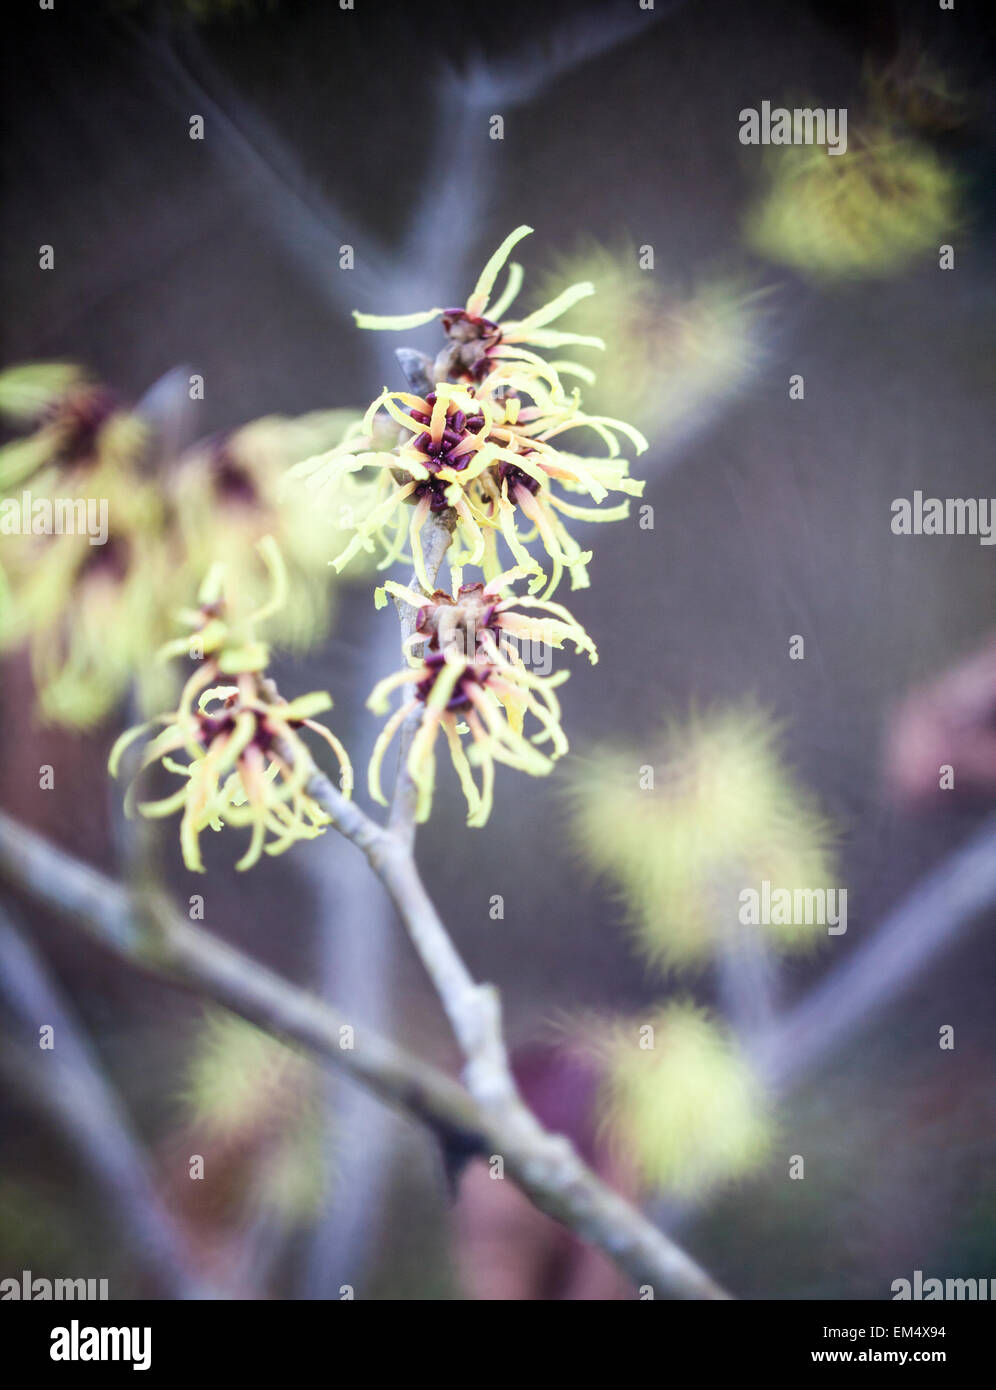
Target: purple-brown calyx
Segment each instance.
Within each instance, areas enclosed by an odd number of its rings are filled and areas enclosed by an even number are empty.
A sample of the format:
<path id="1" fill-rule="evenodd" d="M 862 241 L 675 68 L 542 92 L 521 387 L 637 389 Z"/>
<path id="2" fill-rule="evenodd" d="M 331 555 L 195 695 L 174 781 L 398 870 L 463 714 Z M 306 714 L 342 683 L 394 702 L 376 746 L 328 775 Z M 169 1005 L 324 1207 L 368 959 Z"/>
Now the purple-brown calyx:
<path id="1" fill-rule="evenodd" d="M 480 659 L 480 639 L 485 630 L 492 629 L 496 611 L 494 598 L 486 595 L 484 583 L 475 582 L 461 586 L 455 599 L 443 590 L 435 590 L 430 603 L 422 610 L 415 630 L 427 638 L 424 661 L 427 674 L 415 687 L 417 696 L 424 701 L 429 697 L 439 674 L 453 649 L 470 663 L 458 679 L 453 695 L 447 705 L 447 711 L 467 708 L 471 702 L 466 692 L 468 684 L 484 686 L 491 672 L 490 662 Z"/>
<path id="2" fill-rule="evenodd" d="M 104 545 L 95 547 L 85 559 L 79 572 L 80 579 L 98 579 L 122 584 L 128 575 L 132 554 L 132 543 L 125 537 L 119 535 L 110 537 Z"/>
<path id="3" fill-rule="evenodd" d="M 223 438 L 214 445 L 211 462 L 213 490 L 220 501 L 254 507 L 259 500 L 258 490 L 254 480 L 247 469 L 232 455 L 227 438 Z"/>
<path id="4" fill-rule="evenodd" d="M 200 710 L 196 715 L 199 741 L 204 748 L 209 747 L 218 737 L 232 734 L 236 726 L 236 717 L 239 711 L 236 707 L 238 696 L 234 694 L 226 700 L 221 712 L 213 715 Z M 274 734 L 268 726 L 264 715 L 257 711 L 253 711 L 256 723 L 255 731 L 249 745 L 257 748 L 264 753 L 268 753 L 274 741 Z M 285 722 L 291 727 L 298 727 L 304 721 L 288 718 Z"/>
<path id="5" fill-rule="evenodd" d="M 204 712 L 197 712 L 197 719 L 200 741 L 205 748 L 219 736 L 233 732 L 235 725 L 235 715 L 226 711 L 222 714 L 210 715 Z"/>
<path id="6" fill-rule="evenodd" d="M 488 319 L 469 315 L 464 308 L 451 308 L 443 311 L 440 322 L 451 343 L 450 348 L 440 356 L 449 365 L 446 374 L 461 375 L 480 382 L 488 373 L 490 366 L 488 352 L 500 342 L 502 335 L 499 325 Z"/>
<path id="7" fill-rule="evenodd" d="M 465 654 L 473 654 L 469 649 L 472 641 L 475 649 L 480 634 L 491 626 L 496 610 L 495 600 L 485 595 L 484 583 L 478 581 L 460 586 L 456 600 L 443 590 L 436 590 L 431 597 L 431 602 L 422 609 L 415 630 L 428 638 L 425 650 L 436 653 L 451 643 L 458 633 L 465 637 Z"/>
<path id="8" fill-rule="evenodd" d="M 49 406 L 42 417 L 42 425 L 56 425 L 63 433 L 61 453 L 64 462 L 73 462 L 85 460 L 95 457 L 98 434 L 107 421 L 119 408 L 119 398 L 108 388 L 98 385 L 75 386 L 63 397 Z"/>
<path id="9" fill-rule="evenodd" d="M 472 702 L 467 692 L 468 687 L 473 685 L 480 686 L 485 685 L 491 672 L 489 666 L 473 664 L 467 665 L 457 680 L 453 693 L 446 705 L 446 711 L 456 711 L 469 708 Z M 426 658 L 424 663 L 427 674 L 415 686 L 416 696 L 424 702 L 429 699 L 439 674 L 445 666 L 447 658 L 442 651 L 430 653 Z"/>
<path id="10" fill-rule="evenodd" d="M 507 481 L 510 494 L 514 501 L 514 492 L 517 487 L 524 487 L 531 493 L 535 495 L 540 489 L 539 481 L 515 465 L 504 461 L 499 461 L 497 468 L 499 484 Z M 529 449 L 527 453 L 535 452 Z"/>
<path id="11" fill-rule="evenodd" d="M 410 447 L 426 455 L 425 466 L 432 474 L 437 474 L 441 468 L 448 467 L 457 472 L 463 471 L 473 457 L 473 451 L 468 450 L 454 457 L 454 450 L 470 435 L 477 435 L 484 427 L 484 417 L 481 413 L 468 414 L 461 410 L 451 410 L 447 415 L 444 429 L 438 442 L 433 441 L 427 428 L 412 439 Z M 445 510 L 448 506 L 445 495 L 448 483 L 444 480 L 434 477 L 421 483 L 415 490 L 415 499 L 431 496 L 431 510 L 435 512 Z M 420 411 L 411 411 L 411 419 L 427 427 L 430 423 L 430 415 Z M 425 398 L 427 404 L 433 407 L 437 398 L 435 392 L 430 392 Z"/>
<path id="12" fill-rule="evenodd" d="M 486 318 L 469 315 L 465 309 L 458 307 L 444 310 L 441 317 L 442 328 L 454 341 L 467 342 L 478 340 L 482 341 L 486 347 L 494 346 L 501 338 L 500 325 Z"/>

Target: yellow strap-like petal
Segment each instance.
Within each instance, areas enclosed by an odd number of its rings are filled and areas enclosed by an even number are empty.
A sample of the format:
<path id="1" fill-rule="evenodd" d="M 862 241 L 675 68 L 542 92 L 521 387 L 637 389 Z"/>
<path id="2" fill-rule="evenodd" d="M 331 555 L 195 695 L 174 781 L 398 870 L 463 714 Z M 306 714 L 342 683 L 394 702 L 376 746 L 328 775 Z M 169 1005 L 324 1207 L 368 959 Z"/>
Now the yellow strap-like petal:
<path id="1" fill-rule="evenodd" d="M 490 308 L 489 316 L 493 321 L 498 322 L 514 301 L 518 294 L 523 281 L 523 268 L 519 263 L 513 262 L 509 264 L 508 277 L 504 290 L 499 298 Z"/>
<path id="2" fill-rule="evenodd" d="M 508 341 L 515 341 L 520 338 L 528 340 L 533 330 L 547 325 L 582 299 L 595 294 L 595 286 L 589 281 L 577 283 L 567 288 L 558 296 L 517 323 L 507 325 L 507 332 L 503 327 L 503 337 Z"/>
<path id="3" fill-rule="evenodd" d="M 532 233 L 534 229 L 524 224 L 518 227 L 505 239 L 487 262 L 466 305 L 467 313 L 475 317 L 483 316 L 487 308 L 491 292 L 498 274 L 508 257 L 513 247 L 526 236 Z"/>
<path id="4" fill-rule="evenodd" d="M 358 327 L 365 329 L 403 331 L 421 326 L 438 317 L 443 311 L 439 307 L 426 311 L 418 311 L 405 315 L 376 315 L 353 311 L 353 317 Z"/>

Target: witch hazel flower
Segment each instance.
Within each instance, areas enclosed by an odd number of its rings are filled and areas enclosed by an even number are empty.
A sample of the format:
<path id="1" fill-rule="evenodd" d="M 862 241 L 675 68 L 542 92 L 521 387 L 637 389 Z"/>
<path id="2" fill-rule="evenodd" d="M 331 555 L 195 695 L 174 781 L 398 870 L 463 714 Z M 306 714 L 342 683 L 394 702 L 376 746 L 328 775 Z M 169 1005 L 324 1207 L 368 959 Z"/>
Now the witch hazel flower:
<path id="1" fill-rule="evenodd" d="M 341 744 L 327 728 L 310 717 L 331 707 L 331 697 L 318 691 L 288 703 L 265 691 L 268 684 L 245 672 L 234 685 L 213 687 L 200 693 L 195 708 L 184 708 L 153 721 L 166 727 L 144 750 L 141 771 L 155 762 L 182 779 L 184 785 L 163 799 L 139 802 L 136 809 L 145 817 L 158 818 L 181 812 L 180 839 L 184 862 L 190 871 L 205 872 L 198 839 L 205 828 L 220 831 L 226 826 L 250 828 L 250 844 L 235 866 L 241 872 L 255 865 L 263 852 L 277 856 L 299 840 L 317 837 L 332 820 L 306 792 L 306 784 L 314 769 L 310 753 L 296 732 L 303 726 L 319 734 L 334 748 L 345 771 L 350 765 Z M 116 776 L 124 749 L 151 726 L 146 724 L 123 735 L 113 749 L 109 767 Z M 126 805 L 130 814 L 135 806 L 134 783 Z M 175 755 L 186 753 L 188 761 L 180 762 Z"/>
<path id="2" fill-rule="evenodd" d="M 346 428 L 361 418 L 359 410 L 314 411 L 300 417 L 265 416 L 230 432 L 209 436 L 184 451 L 169 474 L 177 587 L 192 592 L 212 563 L 221 562 L 233 588 L 247 604 L 265 590 L 266 577 L 254 547 L 264 535 L 273 535 L 285 557 L 289 588 L 287 602 L 280 614 L 280 645 L 294 651 L 314 647 L 326 634 L 334 604 L 334 576 L 327 563 L 331 546 L 338 550 L 349 539 L 332 518 L 315 508 L 313 498 L 301 489 L 283 489 L 283 471 L 306 453 L 326 449 L 340 441 Z M 374 488 L 373 478 L 343 485 L 340 507 L 349 516 L 361 515 Z"/>
<path id="3" fill-rule="evenodd" d="M 39 712 L 44 721 L 84 730 L 106 717 L 136 678 L 142 700 L 161 695 L 147 674 L 151 658 L 166 629 L 158 623 L 159 597 L 170 580 L 162 549 L 167 510 L 145 466 L 148 429 L 135 412 L 124 406 L 113 391 L 89 380 L 68 363 L 17 366 L 0 373 L 0 417 L 17 427 L 33 428 L 0 448 L 0 495 L 16 486 L 21 493 L 0 505 L 0 652 L 23 647 L 29 653 Z M 19 516 L 13 533 L 5 523 L 10 508 Z"/>
<path id="4" fill-rule="evenodd" d="M 386 804 L 380 781 L 383 759 L 396 733 L 412 714 L 420 717 L 406 757 L 406 769 L 416 789 L 416 820 L 423 823 L 431 813 L 436 771 L 436 745 L 442 732 L 468 806 L 468 825 L 484 826 L 492 809 L 495 766 L 498 762 L 535 776 L 546 774 L 568 747 L 555 691 L 568 677 L 566 670 L 546 677 L 529 669 L 518 648 L 521 641 L 561 648 L 567 640 L 595 662 L 598 656 L 590 637 L 561 604 L 503 592 L 528 572 L 518 566 L 488 582 L 461 585 L 453 597 L 440 589 L 427 596 L 389 580 L 377 593 L 378 607 L 386 603 L 388 594 L 418 610 L 417 628 L 407 644 L 409 667 L 378 682 L 367 703 L 373 713 L 388 714 L 392 693 L 402 688 L 408 696 L 389 717 L 375 745 L 368 771 L 369 794 L 380 804 Z M 538 724 L 538 731 L 528 738 L 524 732 L 527 716 Z"/>
<path id="5" fill-rule="evenodd" d="M 490 302 L 495 283 L 514 246 L 534 229 L 522 224 L 505 239 L 486 264 L 465 306 L 433 309 L 405 315 L 385 316 L 353 312 L 357 326 L 367 329 L 405 331 L 439 319 L 449 341 L 435 361 L 435 380 L 453 379 L 475 384 L 488 375 L 499 361 L 547 366 L 590 382 L 594 377 L 588 368 L 574 362 L 545 363 L 531 348 L 556 348 L 569 345 L 605 349 L 602 338 L 551 329 L 547 326 L 596 289 L 589 280 L 572 285 L 546 304 L 518 321 L 502 318 L 519 294 L 524 275 L 520 264 L 511 262 L 505 288 L 497 301 Z"/>
<path id="6" fill-rule="evenodd" d="M 147 429 L 136 413 L 127 409 L 111 389 L 86 379 L 77 367 L 60 363 L 39 363 L 13 367 L 0 373 L 0 416 L 18 426 L 33 425 L 32 432 L 14 439 L 0 447 L 0 488 L 6 489 L 29 481 L 40 495 L 53 490 L 74 495 L 126 495 L 136 482 L 135 467 L 146 441 Z"/>
<path id="7" fill-rule="evenodd" d="M 569 401 L 533 385 L 531 404 L 525 404 L 517 394 L 507 394 L 495 408 L 501 412 L 490 433 L 495 447 L 494 461 L 474 478 L 470 498 L 485 541 L 484 573 L 490 579 L 502 568 L 497 553 L 497 538 L 500 534 L 518 565 L 532 571 L 531 592 L 542 587 L 547 575 L 525 547 L 537 538 L 552 567 L 545 595 L 555 592 L 565 569 L 570 573 L 572 589 L 588 587 L 587 565 L 593 552 L 583 549 L 565 526 L 565 519 L 608 523 L 628 516 L 629 501 L 608 507 L 601 505 L 612 491 L 640 497 L 645 483 L 629 476 L 627 460 L 621 456 L 617 432 L 630 439 L 639 454 L 648 447 L 644 436 L 632 426 L 609 417 L 586 415 L 580 408 L 576 393 Z M 589 428 L 608 446 L 606 456 L 582 456 L 553 445 L 550 441 L 573 429 Z M 482 563 L 475 554 L 451 556 L 451 565 Z M 571 494 L 587 497 L 594 506 L 568 500 Z"/>
<path id="8" fill-rule="evenodd" d="M 125 751 L 157 725 L 162 730 L 148 741 L 125 798 L 125 812 L 156 819 L 181 813 L 180 840 L 184 864 L 193 872 L 204 872 L 199 836 L 207 827 L 219 832 L 226 826 L 249 829 L 251 841 L 235 868 L 244 871 L 258 862 L 263 852 L 277 856 L 296 842 L 321 835 L 332 820 L 306 790 L 316 766 L 298 731 L 305 728 L 327 741 L 341 766 L 340 782 L 347 796 L 353 784 L 348 753 L 333 733 L 313 717 L 333 706 L 329 694 L 317 691 L 287 702 L 264 673 L 270 657 L 266 645 L 253 639 L 250 625 L 280 605 L 285 588 L 282 565 L 272 538 L 265 538 L 259 548 L 274 577 L 274 598 L 244 623 L 230 623 L 217 569 L 208 576 L 200 596 L 200 607 L 187 615 L 193 633 L 164 648 L 164 655 L 192 654 L 199 663 L 184 687 L 176 709 L 126 731 L 116 742 L 109 757 L 109 772 L 117 777 Z M 138 779 L 153 764 L 181 779 L 181 787 L 161 799 L 137 802 Z M 213 684 L 225 674 L 230 683 Z"/>
<path id="9" fill-rule="evenodd" d="M 583 414 L 577 401 L 537 381 L 512 383 L 501 365 L 478 387 L 441 381 L 426 396 L 385 389 L 369 408 L 362 431 L 329 452 L 296 465 L 290 474 L 334 495 L 344 477 L 370 466 L 382 472 L 379 498 L 361 518 L 347 547 L 330 562 L 341 572 L 359 553 L 381 547 L 381 569 L 407 557 L 406 544 L 419 581 L 428 590 L 421 535 L 429 515 L 438 516 L 456 533 L 450 567 L 480 566 L 489 580 L 503 571 L 497 539 L 505 541 L 517 565 L 531 571 L 533 592 L 547 583 L 546 572 L 525 546 L 537 537 L 552 564 L 547 593 L 554 592 L 566 568 L 576 589 L 588 585 L 586 566 L 591 557 L 567 531 L 563 519 L 611 521 L 627 515 L 629 502 L 605 509 L 599 506 L 612 490 L 639 497 L 644 483 L 629 477 L 616 434 L 624 434 L 640 452 L 648 446 L 641 433 L 623 422 Z M 571 429 L 591 428 L 609 449 L 605 457 L 588 458 L 556 448 L 550 441 Z M 399 428 L 401 442 L 389 453 L 370 448 L 385 413 Z M 580 506 L 554 490 L 554 483 L 569 493 L 586 495 L 596 506 Z M 412 508 L 406 526 L 404 504 Z"/>
<path id="10" fill-rule="evenodd" d="M 104 545 L 91 546 L 85 534 L 19 538 L 10 569 L 10 596 L 6 605 L 0 592 L 0 653 L 23 646 L 29 654 L 39 716 L 45 721 L 80 730 L 90 728 L 106 718 L 134 682 L 141 705 L 156 708 L 169 693 L 152 659 L 160 630 L 158 607 L 173 577 L 157 544 L 159 537 L 154 525 L 129 530 L 119 509 Z"/>

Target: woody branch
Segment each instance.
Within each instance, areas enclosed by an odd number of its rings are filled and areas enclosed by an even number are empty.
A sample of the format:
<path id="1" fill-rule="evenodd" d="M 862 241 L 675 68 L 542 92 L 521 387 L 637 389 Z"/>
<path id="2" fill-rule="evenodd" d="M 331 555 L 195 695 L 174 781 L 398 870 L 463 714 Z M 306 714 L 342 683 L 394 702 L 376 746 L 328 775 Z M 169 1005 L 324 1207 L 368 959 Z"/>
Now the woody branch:
<path id="1" fill-rule="evenodd" d="M 340 1047 L 344 1019 L 336 1010 L 185 919 L 163 897 L 138 897 L 0 812 L 0 875 L 66 916 L 125 961 L 163 979 L 191 989 L 278 1036 L 300 1044 L 342 1068 L 392 1106 L 428 1125 L 446 1144 L 458 1143 L 464 1151 L 502 1155 L 508 1173 L 538 1207 L 605 1252 L 636 1282 L 685 1299 L 718 1299 L 729 1297 L 696 1262 L 583 1164 L 566 1141 L 547 1133 L 515 1094 L 487 1098 L 487 1104 L 436 1069 L 365 1029 L 350 1051 Z M 420 883 L 408 850 L 317 776 L 312 782 L 342 831 L 364 850 L 412 927 L 413 939 L 437 941 L 446 934 Z M 451 945 L 444 988 L 475 1060 L 485 1057 L 474 1034 L 482 1011 L 465 993 L 479 991 Z"/>

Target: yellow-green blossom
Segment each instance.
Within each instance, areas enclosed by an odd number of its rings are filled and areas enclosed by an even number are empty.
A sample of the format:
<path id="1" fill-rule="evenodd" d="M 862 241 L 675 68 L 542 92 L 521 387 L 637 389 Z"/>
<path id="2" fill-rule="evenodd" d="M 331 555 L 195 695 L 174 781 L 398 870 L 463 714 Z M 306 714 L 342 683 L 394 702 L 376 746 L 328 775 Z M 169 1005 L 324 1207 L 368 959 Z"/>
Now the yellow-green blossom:
<path id="1" fill-rule="evenodd" d="M 183 1100 L 192 1125 L 211 1139 L 246 1141 L 267 1127 L 272 1118 L 281 1121 L 290 1118 L 287 1112 L 297 1107 L 315 1080 L 315 1067 L 307 1056 L 240 1017 L 215 1007 L 206 1013 L 203 1027 L 197 1033 L 187 1069 Z"/>
<path id="2" fill-rule="evenodd" d="M 0 413 L 18 425 L 35 425 L 32 434 L 15 439 L 0 448 L 0 492 L 30 482 L 36 495 L 48 495 L 56 489 L 61 496 L 112 496 L 120 490 L 123 472 L 130 472 L 140 458 L 149 434 L 146 424 L 124 407 L 110 389 L 86 380 L 80 370 L 68 364 L 39 363 L 11 368 L 0 374 Z"/>
<path id="3" fill-rule="evenodd" d="M 84 378 L 82 370 L 73 363 L 35 362 L 9 367 L 0 372 L 0 416 L 15 423 L 30 424 L 39 421 L 52 407 L 65 398 L 71 387 L 80 384 Z"/>
<path id="4" fill-rule="evenodd" d="M 385 390 L 370 406 L 362 428 L 337 448 L 297 465 L 290 473 L 315 489 L 339 489 L 343 477 L 372 466 L 380 475 L 380 496 L 333 564 L 341 570 L 358 554 L 381 547 L 381 569 L 403 558 L 407 541 L 419 580 L 427 588 L 420 533 L 431 513 L 452 519 L 456 531 L 450 567 L 481 566 L 489 580 L 503 571 L 497 541 L 505 543 L 517 565 L 531 571 L 533 592 L 545 583 L 545 571 L 525 547 L 536 538 L 550 559 L 549 595 L 567 568 L 574 587 L 585 587 L 591 551 L 583 551 L 567 530 L 563 518 L 610 521 L 627 515 L 629 502 L 609 508 L 580 507 L 555 489 L 586 496 L 598 505 L 613 491 L 640 496 L 644 484 L 628 476 L 628 464 L 620 455 L 617 433 L 629 438 L 639 452 L 647 447 L 643 435 L 622 421 L 583 413 L 575 396 L 568 399 L 544 385 L 540 376 L 509 395 L 507 371 L 501 365 L 477 387 L 441 382 L 425 396 Z M 593 431 L 608 448 L 605 457 L 586 457 L 564 451 L 550 441 L 580 427 Z M 382 410 L 397 424 L 402 441 L 389 453 L 371 448 Z"/>
<path id="5" fill-rule="evenodd" d="M 330 448 L 359 417 L 358 411 L 331 410 L 289 419 L 276 416 L 259 419 L 229 434 L 208 439 L 186 452 L 170 481 L 177 526 L 178 585 L 192 592 L 211 563 L 222 563 L 231 586 L 248 606 L 259 600 L 267 579 L 255 546 L 264 535 L 273 535 L 286 559 L 288 598 L 280 614 L 280 644 L 294 650 L 311 646 L 327 632 L 333 597 L 333 575 L 328 566 L 329 554 L 339 550 L 370 508 L 376 486 L 373 477 L 344 476 L 326 508 L 318 511 L 310 494 L 282 486 L 286 468 L 305 453 Z"/>
<path id="6" fill-rule="evenodd" d="M 321 1070 L 304 1053 L 223 1009 L 208 1009 L 202 1027 L 195 1032 L 180 1098 L 188 1129 L 175 1135 L 177 1144 L 196 1134 L 209 1171 L 224 1188 L 228 1201 L 237 1200 L 240 1219 L 251 1220 L 263 1215 L 288 1227 L 312 1218 L 321 1204 L 326 1173 L 322 1160 Z"/>
<path id="7" fill-rule="evenodd" d="M 105 545 L 91 547 L 86 536 L 30 537 L 30 544 L 17 546 L 20 557 L 5 615 L 0 646 L 11 649 L 24 644 L 28 649 L 40 715 L 46 720 L 76 728 L 89 728 L 107 716 L 135 682 L 144 706 L 167 694 L 169 683 L 153 660 L 156 643 L 165 634 L 164 596 L 172 578 L 163 554 L 155 550 L 155 536 L 145 549 L 142 533 L 110 531 Z"/>
<path id="8" fill-rule="evenodd" d="M 850 146 L 845 155 L 829 159 L 824 148 L 800 145 L 778 149 L 768 164 L 771 186 L 761 201 L 750 212 L 746 227 L 748 242 L 758 253 L 817 279 L 880 277 L 901 273 L 915 258 L 933 255 L 959 224 L 957 184 L 954 174 L 924 143 L 895 135 L 888 127 L 851 133 Z"/>
<path id="9" fill-rule="evenodd" d="M 389 581 L 377 598 L 382 603 L 387 592 L 420 610 L 416 630 L 409 646 L 409 667 L 379 682 L 367 703 L 376 714 L 387 714 L 392 692 L 403 687 L 409 696 L 390 716 L 375 746 L 367 777 L 372 798 L 385 805 L 379 774 L 387 747 L 405 720 L 422 711 L 405 764 L 417 791 L 416 820 L 425 821 L 431 811 L 436 769 L 435 747 L 441 729 L 468 805 L 468 825 L 482 826 L 492 809 L 495 763 L 501 763 L 533 775 L 545 775 L 569 746 L 560 724 L 560 707 L 554 690 L 567 679 L 567 671 L 544 677 L 530 670 L 517 647 L 520 642 L 561 647 L 565 640 L 597 659 L 591 639 L 561 604 L 502 592 L 525 573 L 516 568 L 485 585 L 480 582 L 461 586 L 454 597 L 438 590 L 428 597 Z M 527 739 L 523 731 L 527 714 L 539 723 L 539 732 Z M 474 768 L 480 769 L 481 786 L 474 781 Z M 536 745 L 550 743 L 549 753 Z M 423 647 L 416 656 L 410 649 Z"/>
<path id="10" fill-rule="evenodd" d="M 503 241 L 486 265 L 464 307 L 438 308 L 403 315 L 383 316 L 354 312 L 354 318 L 361 328 L 402 331 L 416 328 L 439 318 L 450 342 L 436 360 L 434 380 L 453 379 L 473 383 L 483 380 L 499 362 L 550 368 L 530 348 L 557 348 L 567 345 L 605 348 L 601 337 L 554 330 L 548 326 L 579 301 L 596 291 L 589 280 L 573 284 L 542 306 L 522 319 L 508 320 L 503 317 L 517 296 L 523 280 L 522 266 L 512 262 L 503 293 L 492 303 L 495 282 L 513 247 L 533 230 L 530 226 L 520 225 Z M 555 364 L 560 371 L 590 379 L 590 372 L 577 364 L 566 362 Z"/>
<path id="11" fill-rule="evenodd" d="M 321 834 L 331 819 L 306 792 L 315 765 L 298 732 L 303 726 L 325 739 L 341 764 L 343 789 L 348 793 L 353 783 L 348 755 L 339 740 L 312 716 L 332 707 L 331 697 L 319 691 L 286 702 L 264 676 L 269 650 L 253 636 L 253 626 L 282 604 L 286 595 L 286 579 L 273 538 L 266 538 L 260 548 L 275 583 L 271 601 L 243 622 L 230 622 L 222 588 L 223 575 L 216 569 L 204 583 L 200 608 L 186 615 L 192 634 L 169 644 L 164 655 L 190 654 L 198 662 L 185 685 L 177 708 L 122 734 L 110 754 L 110 771 L 116 776 L 124 751 L 156 725 L 163 729 L 147 743 L 135 778 L 154 763 L 182 779 L 181 787 L 161 800 L 138 802 L 137 810 L 146 817 L 165 817 L 181 811 L 180 838 L 185 865 L 193 871 L 203 872 L 199 838 L 205 827 L 220 831 L 225 825 L 250 829 L 250 843 L 235 868 L 246 870 L 258 861 L 263 851 L 276 856 L 295 842 Z M 134 779 L 125 801 L 130 814 L 136 802 Z M 231 683 L 212 684 L 226 675 Z"/>
<path id="12" fill-rule="evenodd" d="M 827 888 L 836 881 L 830 829 L 810 793 L 792 774 L 779 752 L 777 726 L 754 706 L 747 704 L 670 721 L 652 749 L 595 751 L 576 771 L 574 824 L 578 843 L 588 865 L 619 887 L 637 941 L 650 960 L 664 968 L 704 965 L 719 951 L 726 933 L 743 934 L 739 916 L 743 889 L 759 891 L 763 881 L 790 891 L 795 904 L 800 892 Z M 763 934 L 778 950 L 807 950 L 826 938 L 816 926 L 794 916 L 790 921 L 763 925 Z"/>
<path id="13" fill-rule="evenodd" d="M 743 1176 L 757 1168 L 771 1149 L 770 1110 L 764 1090 L 735 1041 L 695 1005 L 676 1001 L 644 1018 L 615 1024 L 597 1046 L 605 1067 L 599 1107 L 606 1137 L 643 1186 L 692 1197 L 720 1181 Z"/>
<path id="14" fill-rule="evenodd" d="M 0 449 L 0 490 L 18 488 L 17 495 L 4 500 L 0 522 L 5 591 L 0 612 L 0 650 L 28 646 L 41 715 L 46 719 L 84 729 L 107 715 L 136 678 L 144 694 L 164 693 L 160 673 L 151 670 L 151 657 L 167 632 L 162 595 L 169 589 L 170 569 L 161 550 L 166 520 L 162 498 L 143 468 L 148 435 L 146 426 L 105 388 L 86 381 L 78 370 L 63 364 L 36 364 L 0 373 L 0 411 L 19 424 L 35 423 L 35 432 Z M 9 511 L 18 512 L 14 526 Z"/>

